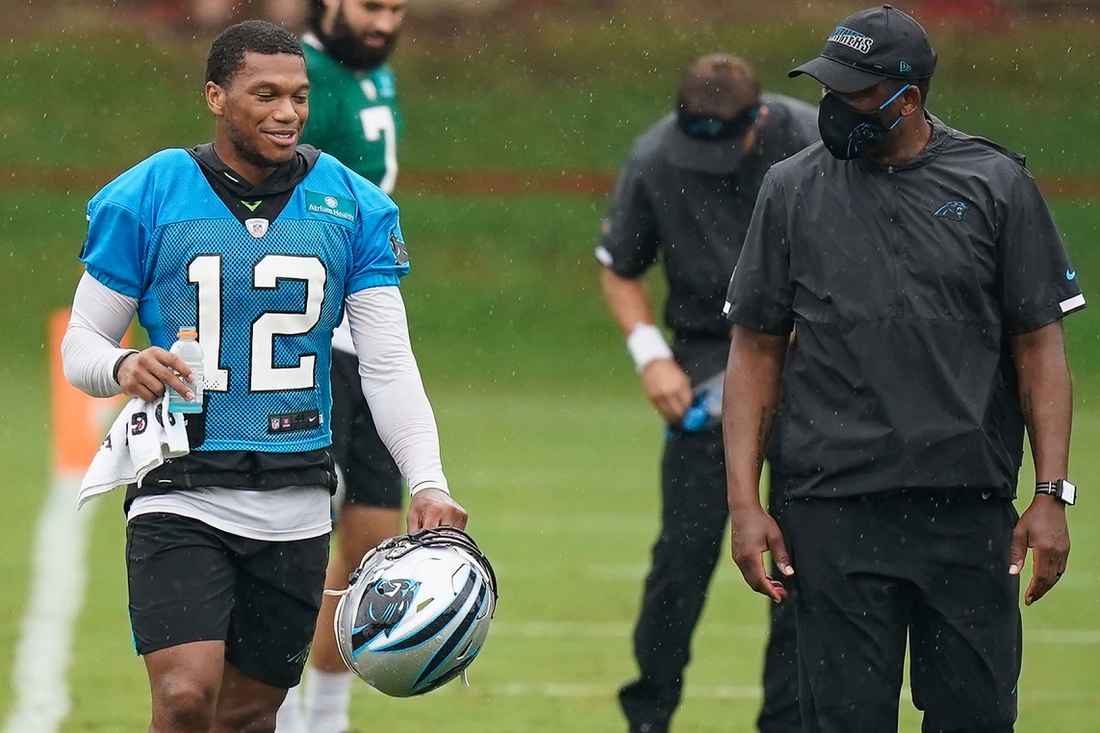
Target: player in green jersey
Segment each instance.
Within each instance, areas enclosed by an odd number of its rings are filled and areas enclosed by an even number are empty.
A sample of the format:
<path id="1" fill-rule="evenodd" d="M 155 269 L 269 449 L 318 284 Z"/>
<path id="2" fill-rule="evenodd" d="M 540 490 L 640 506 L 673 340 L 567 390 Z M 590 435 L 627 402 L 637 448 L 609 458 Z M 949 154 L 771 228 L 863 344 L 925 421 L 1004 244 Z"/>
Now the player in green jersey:
<path id="1" fill-rule="evenodd" d="M 397 170 L 396 143 L 402 124 L 396 102 L 394 75 L 386 60 L 392 51 L 405 11 L 406 0 L 312 0 L 310 30 L 301 37 L 312 87 L 310 97 L 311 117 L 303 138 L 332 155 L 389 194 L 393 191 Z"/>
<path id="2" fill-rule="evenodd" d="M 301 37 L 310 83 L 310 119 L 301 140 L 322 149 L 390 194 L 394 187 L 397 171 L 396 143 L 403 124 L 396 104 L 394 76 L 388 62 L 405 15 L 406 0 L 311 0 L 307 32 Z M 343 498 L 335 526 L 336 541 L 327 573 L 326 588 L 343 588 L 365 552 L 385 538 L 401 533 L 402 477 L 377 431 L 359 385 L 357 361 L 346 321 L 334 332 L 332 358 L 332 411 L 333 455 L 342 473 Z M 342 733 L 349 729 L 349 707 L 352 676 L 340 658 L 333 632 L 334 597 L 326 597 L 322 606 L 301 691 L 292 690 L 279 714 L 277 733 Z"/>

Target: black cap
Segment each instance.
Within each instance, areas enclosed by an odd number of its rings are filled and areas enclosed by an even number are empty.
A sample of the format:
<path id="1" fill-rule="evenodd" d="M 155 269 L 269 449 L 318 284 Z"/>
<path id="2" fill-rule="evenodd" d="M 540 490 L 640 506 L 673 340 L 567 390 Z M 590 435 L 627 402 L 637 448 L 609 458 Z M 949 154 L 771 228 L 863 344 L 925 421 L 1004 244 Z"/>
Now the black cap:
<path id="1" fill-rule="evenodd" d="M 935 71 L 937 56 L 923 27 L 909 15 L 887 4 L 857 12 L 844 19 L 828 38 L 819 56 L 789 72 L 789 78 L 806 73 L 830 89 L 842 93 L 859 92 L 887 79 L 913 81 L 931 77 Z"/>

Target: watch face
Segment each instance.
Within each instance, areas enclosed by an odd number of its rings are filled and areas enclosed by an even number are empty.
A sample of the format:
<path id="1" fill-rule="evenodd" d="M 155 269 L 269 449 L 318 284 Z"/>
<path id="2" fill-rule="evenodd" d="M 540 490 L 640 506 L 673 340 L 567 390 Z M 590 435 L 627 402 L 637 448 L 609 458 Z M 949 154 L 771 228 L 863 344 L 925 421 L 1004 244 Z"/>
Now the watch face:
<path id="1" fill-rule="evenodd" d="M 1076 501 L 1077 487 L 1068 481 L 1063 479 L 1057 482 L 1058 492 L 1057 496 L 1064 502 L 1069 505 L 1074 505 Z"/>

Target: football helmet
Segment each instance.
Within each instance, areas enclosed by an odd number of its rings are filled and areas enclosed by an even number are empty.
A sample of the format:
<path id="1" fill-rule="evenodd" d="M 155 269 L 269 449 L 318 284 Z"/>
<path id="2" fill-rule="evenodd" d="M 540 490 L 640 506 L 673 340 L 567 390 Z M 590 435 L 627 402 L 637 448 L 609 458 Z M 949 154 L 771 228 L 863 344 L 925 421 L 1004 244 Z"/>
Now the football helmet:
<path id="1" fill-rule="evenodd" d="M 497 602 L 497 581 L 490 563 L 472 539 L 456 527 L 442 526 L 389 538 L 368 552 L 350 576 L 347 590 L 325 592 L 340 596 L 335 615 L 335 634 L 340 655 L 351 671 L 380 691 L 393 697 L 411 697 L 436 689 L 464 672 L 482 649 Z"/>

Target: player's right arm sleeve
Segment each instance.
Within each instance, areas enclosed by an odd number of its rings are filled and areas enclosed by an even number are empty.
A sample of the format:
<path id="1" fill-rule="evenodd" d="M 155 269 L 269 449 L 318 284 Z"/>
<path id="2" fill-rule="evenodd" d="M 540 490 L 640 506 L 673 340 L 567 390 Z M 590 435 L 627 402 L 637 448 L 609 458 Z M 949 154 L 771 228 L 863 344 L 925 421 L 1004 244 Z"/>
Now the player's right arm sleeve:
<path id="1" fill-rule="evenodd" d="M 378 432 L 407 481 L 412 494 L 426 488 L 448 489 L 441 462 L 437 427 L 411 347 L 404 305 L 398 287 L 384 286 L 357 291 L 346 299 L 346 309 L 359 364 L 361 384 Z"/>
<path id="2" fill-rule="evenodd" d="M 86 272 L 82 277 L 76 289 L 69 323 L 61 345 L 63 368 L 66 379 L 74 386 L 88 394 L 97 397 L 107 397 L 120 394 L 122 390 L 114 377 L 114 367 L 122 356 L 135 350 L 120 347 L 120 342 L 128 327 L 137 308 L 137 300 L 108 288 Z"/>
<path id="3" fill-rule="evenodd" d="M 744 244 L 728 288 L 724 314 L 731 322 L 754 330 L 776 335 L 788 335 L 793 327 L 793 288 L 791 282 L 790 242 L 787 230 L 787 204 L 784 190 L 769 171 L 766 176 L 757 199 Z"/>
<path id="4" fill-rule="evenodd" d="M 140 298 L 143 286 L 143 266 L 145 246 L 148 239 L 147 232 L 138 214 L 126 207 L 97 197 L 89 204 L 87 212 L 88 232 L 80 257 L 88 273 L 101 283 L 112 290 L 132 298 Z"/>
<path id="5" fill-rule="evenodd" d="M 621 277 L 633 279 L 641 276 L 656 260 L 659 241 L 659 224 L 655 210 L 641 173 L 640 164 L 632 159 L 625 167 L 619 178 L 608 215 L 603 224 L 600 243 L 595 252 L 596 258 L 602 265 Z"/>

